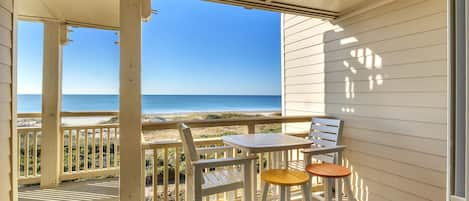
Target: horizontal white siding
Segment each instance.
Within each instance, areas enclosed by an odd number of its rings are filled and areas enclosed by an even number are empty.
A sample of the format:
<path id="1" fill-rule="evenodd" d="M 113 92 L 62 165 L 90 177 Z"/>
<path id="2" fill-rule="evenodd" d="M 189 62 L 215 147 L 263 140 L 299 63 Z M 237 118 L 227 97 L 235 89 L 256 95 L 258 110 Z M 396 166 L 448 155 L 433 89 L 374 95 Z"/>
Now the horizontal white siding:
<path id="1" fill-rule="evenodd" d="M 346 164 L 354 170 L 353 185 L 358 200 L 431 200 L 438 201 L 445 200 L 446 152 L 446 80 L 446 0 L 396 0 L 395 2 L 350 18 L 333 22 L 284 14 L 283 19 L 283 43 L 284 115 L 323 114 L 337 117 L 345 120 L 343 143 L 347 145 L 345 156 Z M 286 126 L 287 133 L 306 128 L 299 125 Z"/>
<path id="2" fill-rule="evenodd" d="M 13 161 L 11 150 L 12 150 L 11 137 L 12 129 L 11 125 L 12 119 L 12 85 L 13 81 L 12 74 L 12 32 L 13 28 L 12 15 L 12 0 L 0 0 L 0 161 L 2 165 L 0 167 L 0 178 L 2 178 L 2 182 L 0 182 L 0 200 L 9 200 L 13 197 L 12 187 L 15 182 L 13 181 L 12 168 L 12 159 Z"/>

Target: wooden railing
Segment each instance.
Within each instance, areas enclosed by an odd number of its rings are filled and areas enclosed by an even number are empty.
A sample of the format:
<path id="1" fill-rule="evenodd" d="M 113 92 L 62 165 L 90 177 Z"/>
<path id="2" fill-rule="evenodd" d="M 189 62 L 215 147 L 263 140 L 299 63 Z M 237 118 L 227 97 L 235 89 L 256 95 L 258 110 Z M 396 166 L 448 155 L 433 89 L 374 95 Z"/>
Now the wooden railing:
<path id="1" fill-rule="evenodd" d="M 119 124 L 108 124 L 106 125 L 76 126 L 61 126 L 62 133 L 61 138 L 62 146 L 61 158 L 62 162 L 60 180 L 67 180 L 119 175 Z M 182 200 L 184 193 L 185 171 L 184 155 L 181 142 L 177 140 L 161 140 L 153 142 L 144 142 L 143 147 L 146 157 L 145 163 L 146 171 L 145 182 L 153 191 L 151 196 L 156 200 L 172 200 L 171 196 L 176 200 Z M 194 128 L 220 127 L 227 126 L 241 126 L 247 128 L 247 133 L 252 134 L 256 132 L 256 126 L 267 124 L 275 124 L 309 122 L 313 116 L 294 116 L 290 117 L 262 117 L 235 119 L 198 120 L 182 121 L 172 121 L 152 123 L 142 123 L 142 132 L 164 130 L 174 130 L 174 135 L 178 136 L 176 129 L 180 123 L 185 123 Z M 18 157 L 20 173 L 18 184 L 34 184 L 40 182 L 40 173 L 41 137 L 42 133 L 41 128 L 18 128 Z M 270 153 L 259 155 L 258 165 L 260 171 L 272 167 L 272 164 L 280 160 Z M 62 113 L 62 117 L 118 116 L 116 112 L 87 112 L 85 113 Z M 210 147 L 223 145 L 221 138 L 205 138 L 196 140 L 197 147 Z M 207 159 L 214 158 L 230 157 L 240 153 L 239 149 L 228 152 L 224 151 L 213 154 L 204 153 L 203 157 Z M 17 118 L 40 118 L 41 114 L 35 113 L 19 114 Z M 288 153 L 288 159 L 300 158 L 299 150 L 293 150 Z M 292 133 L 291 135 L 305 137 L 307 133 Z M 217 198 L 225 195 L 216 195 Z"/>
<path id="2" fill-rule="evenodd" d="M 18 135 L 18 153 L 19 183 L 24 184 L 39 183 L 40 169 L 39 156 L 40 158 L 40 148 L 41 128 L 34 128 L 24 127 L 17 129 Z"/>
<path id="3" fill-rule="evenodd" d="M 107 125 L 85 126 L 68 126 L 62 127 L 62 138 L 61 142 L 63 143 L 62 150 L 62 168 L 63 172 L 59 179 L 63 180 L 78 179 L 102 176 L 107 176 L 118 175 L 119 159 L 119 125 L 115 124 L 109 124 Z"/>
<path id="4" fill-rule="evenodd" d="M 119 159 L 119 124 L 104 124 L 106 125 L 76 126 L 62 126 L 61 131 L 62 152 L 61 153 L 61 171 L 60 180 L 68 180 L 82 178 L 89 178 L 93 177 L 118 175 Z M 18 184 L 33 184 L 40 183 L 41 165 L 41 143 L 42 129 L 39 127 L 17 127 L 18 139 L 18 170 L 19 175 Z M 118 112 L 63 112 L 61 117 L 81 117 L 104 116 L 117 116 Z M 30 118 L 34 119 L 41 119 L 41 113 L 20 113 L 17 118 L 22 119 Z"/>
<path id="5" fill-rule="evenodd" d="M 184 169 L 185 171 L 184 155 L 181 142 L 178 140 L 168 140 L 164 141 L 146 142 L 143 146 L 145 154 L 145 166 L 146 170 L 145 181 L 147 185 L 152 187 L 151 195 L 145 195 L 151 197 L 154 201 L 161 200 L 167 201 L 170 200 L 183 200 L 184 194 L 184 182 L 185 178 Z M 179 121 L 173 121 L 153 123 L 144 123 L 142 127 L 143 131 L 150 131 L 166 129 L 176 129 L 180 123 L 185 123 L 192 128 L 220 127 L 223 126 L 246 126 L 249 134 L 255 133 L 256 125 L 267 124 L 295 123 L 306 122 L 310 122 L 313 116 L 294 116 L 292 117 L 270 117 L 231 119 L 203 120 Z M 266 169 L 271 168 L 274 162 L 280 163 L 279 158 L 274 158 L 274 154 L 269 153 L 260 154 L 257 163 L 260 172 Z M 198 148 L 220 146 L 224 144 L 221 138 L 205 138 L 194 140 Z M 229 157 L 240 153 L 240 149 L 231 151 L 221 150 L 219 152 L 211 154 L 203 153 L 202 158 L 209 159 Z M 292 150 L 285 156 L 291 159 L 299 160 L 300 156 L 300 150 Z M 289 134 L 301 137 L 307 137 L 307 132 L 301 133 L 293 133 Z M 217 199 L 224 195 L 214 195 Z M 240 193 L 236 192 L 236 196 Z"/>

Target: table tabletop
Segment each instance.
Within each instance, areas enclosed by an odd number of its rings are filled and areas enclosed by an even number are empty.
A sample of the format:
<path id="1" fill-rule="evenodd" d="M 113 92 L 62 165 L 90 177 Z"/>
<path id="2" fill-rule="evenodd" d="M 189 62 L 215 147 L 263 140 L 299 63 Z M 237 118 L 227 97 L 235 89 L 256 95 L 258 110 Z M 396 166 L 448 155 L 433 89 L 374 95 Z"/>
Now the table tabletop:
<path id="1" fill-rule="evenodd" d="M 311 147 L 312 141 L 301 138 L 279 133 L 275 133 L 271 134 L 259 134 L 237 135 L 223 136 L 222 139 L 224 143 L 240 149 L 245 150 L 251 153 L 255 153 L 270 152 L 291 150 L 292 149 L 307 148 Z"/>

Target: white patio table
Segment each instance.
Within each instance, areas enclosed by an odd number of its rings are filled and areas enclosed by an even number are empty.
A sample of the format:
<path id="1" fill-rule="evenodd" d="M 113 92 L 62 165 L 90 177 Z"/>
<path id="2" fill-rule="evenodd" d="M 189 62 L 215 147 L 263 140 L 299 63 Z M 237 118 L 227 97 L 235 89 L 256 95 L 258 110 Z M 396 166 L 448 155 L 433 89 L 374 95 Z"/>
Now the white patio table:
<path id="1" fill-rule="evenodd" d="M 284 151 L 284 156 L 288 157 L 288 150 L 306 148 L 310 148 L 313 142 L 309 140 L 280 133 L 274 133 L 272 134 L 259 134 L 237 135 L 223 136 L 222 138 L 225 144 L 229 145 L 242 150 L 246 155 L 270 152 L 277 152 Z M 257 193 L 257 174 L 256 165 L 257 164 L 253 163 L 251 169 L 254 176 L 252 180 L 252 186 L 256 188 Z M 288 158 L 284 162 L 284 167 L 288 167 Z M 253 197 L 252 200 L 256 200 L 256 193 L 253 193 Z M 290 195 L 289 191 L 287 191 L 287 199 Z M 279 160 L 280 156 L 275 159 Z"/>

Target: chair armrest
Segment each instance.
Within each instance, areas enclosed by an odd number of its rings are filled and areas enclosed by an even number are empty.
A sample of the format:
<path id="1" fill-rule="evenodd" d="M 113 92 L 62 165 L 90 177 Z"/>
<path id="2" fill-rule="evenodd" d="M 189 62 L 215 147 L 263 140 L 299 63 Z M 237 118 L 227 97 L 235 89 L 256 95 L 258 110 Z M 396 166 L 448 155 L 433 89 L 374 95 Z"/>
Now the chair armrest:
<path id="1" fill-rule="evenodd" d="M 216 152 L 229 151 L 233 151 L 233 147 L 231 146 L 221 146 L 217 147 L 212 147 L 202 148 L 198 148 L 196 149 L 199 154 L 212 153 Z"/>
<path id="2" fill-rule="evenodd" d="M 208 168 L 213 168 L 226 166 L 237 165 L 246 165 L 252 161 L 257 159 L 257 156 L 247 156 L 245 157 L 229 158 L 213 159 L 203 160 L 193 161 L 192 164 L 195 168 L 201 168 L 199 169 Z"/>
<path id="3" fill-rule="evenodd" d="M 330 153 L 341 152 L 347 147 L 344 145 L 336 145 L 338 146 L 330 147 L 314 148 L 310 148 L 302 150 L 300 151 L 305 154 L 316 155 L 325 154 Z"/>

